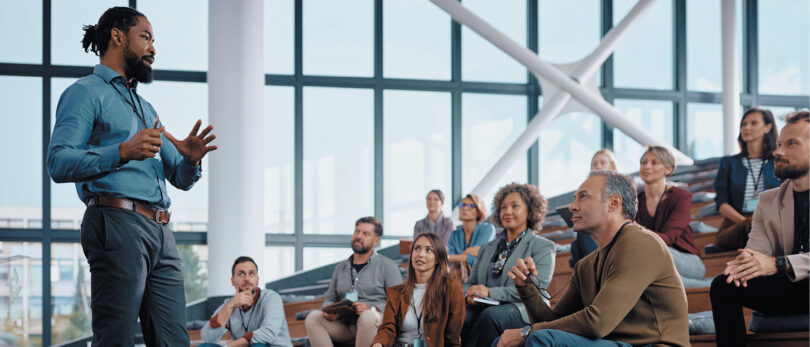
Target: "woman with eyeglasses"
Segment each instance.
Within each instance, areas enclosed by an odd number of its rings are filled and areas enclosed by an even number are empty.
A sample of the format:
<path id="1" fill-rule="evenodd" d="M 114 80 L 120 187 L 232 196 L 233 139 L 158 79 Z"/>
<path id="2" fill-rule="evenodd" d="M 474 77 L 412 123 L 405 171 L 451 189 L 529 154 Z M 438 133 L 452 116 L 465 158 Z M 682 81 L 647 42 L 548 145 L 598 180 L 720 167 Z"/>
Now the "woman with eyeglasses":
<path id="1" fill-rule="evenodd" d="M 467 311 L 462 332 L 462 345 L 467 346 L 488 346 L 507 329 L 517 329 L 531 323 L 513 281 L 506 273 L 516 264 L 517 259 L 532 257 L 538 266 L 538 286 L 546 289 L 552 278 L 555 256 L 554 245 L 551 241 L 535 235 L 540 229 L 547 210 L 547 202 L 534 185 L 513 183 L 501 188 L 494 197 L 492 223 L 504 228 L 502 236 L 481 246 L 478 253 L 480 260 L 476 262 L 465 285 L 467 306 Z M 475 300 L 488 297 L 501 303 L 498 305 L 487 305 Z"/>
<path id="2" fill-rule="evenodd" d="M 414 226 L 414 232 L 413 237 L 416 238 L 420 233 L 431 232 L 436 234 L 442 239 L 446 245 L 449 239 L 451 233 L 454 227 L 454 224 L 452 219 L 443 215 L 442 208 L 444 201 L 444 195 L 442 191 L 438 189 L 429 191 L 426 197 L 426 206 L 428 210 L 428 213 L 426 217 L 416 222 Z"/>
<path id="3" fill-rule="evenodd" d="M 472 267 L 478 258 L 480 246 L 492 240 L 495 234 L 495 229 L 493 225 L 485 221 L 487 217 L 487 211 L 482 199 L 478 196 L 474 194 L 467 194 L 462 200 L 459 205 L 459 218 L 462 223 L 451 233 L 448 245 L 449 260 L 453 263 L 467 264 L 467 266 Z"/>
<path id="4" fill-rule="evenodd" d="M 384 347 L 417 346 L 417 342 L 423 346 L 439 347 L 448 346 L 459 346 L 461 342 L 460 332 L 465 313 L 463 290 L 460 283 L 451 277 L 448 270 L 447 252 L 442 240 L 435 233 L 424 233 L 417 236 L 411 247 L 407 279 L 400 285 L 391 287 L 386 290 L 386 304 L 382 322 L 372 343 L 372 347 Z"/>

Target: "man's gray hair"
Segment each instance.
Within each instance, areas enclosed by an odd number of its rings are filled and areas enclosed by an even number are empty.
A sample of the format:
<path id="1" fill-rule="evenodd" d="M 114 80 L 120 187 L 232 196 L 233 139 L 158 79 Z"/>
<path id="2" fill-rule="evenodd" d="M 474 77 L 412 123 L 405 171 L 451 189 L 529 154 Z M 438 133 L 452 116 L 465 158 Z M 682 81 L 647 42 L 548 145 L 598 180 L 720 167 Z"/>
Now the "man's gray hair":
<path id="1" fill-rule="evenodd" d="M 589 177 L 600 176 L 605 176 L 605 183 L 602 192 L 602 201 L 615 195 L 619 195 L 622 199 L 623 212 L 626 217 L 634 220 L 638 209 L 636 185 L 630 177 L 611 170 L 599 170 L 590 172 Z"/>

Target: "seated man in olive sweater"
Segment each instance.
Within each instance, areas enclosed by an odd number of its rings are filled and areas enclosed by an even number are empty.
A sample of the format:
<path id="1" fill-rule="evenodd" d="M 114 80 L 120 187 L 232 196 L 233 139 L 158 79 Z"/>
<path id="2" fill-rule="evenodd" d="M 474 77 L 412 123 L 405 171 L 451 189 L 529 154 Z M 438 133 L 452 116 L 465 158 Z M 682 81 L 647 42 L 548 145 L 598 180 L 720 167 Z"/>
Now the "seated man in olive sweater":
<path id="1" fill-rule="evenodd" d="M 220 346 L 215 344 L 222 338 L 226 331 L 230 332 L 233 341 L 227 344 L 231 347 L 246 346 L 291 347 L 292 345 L 281 298 L 274 290 L 258 288 L 259 279 L 257 265 L 251 257 L 241 256 L 236 259 L 232 267 L 232 275 L 231 282 L 236 290 L 236 294 L 221 305 L 201 330 L 201 337 L 204 343 L 199 346 Z"/>
<path id="2" fill-rule="evenodd" d="M 570 208 L 575 231 L 590 235 L 600 248 L 576 263 L 566 292 L 552 310 L 540 295 L 549 296 L 534 285 L 531 274 L 537 274 L 532 258 L 521 259 L 509 272 L 533 323 L 521 329 L 506 330 L 497 341 L 497 346 L 583 346 L 623 346 L 653 344 L 676 346 L 690 346 L 689 338 L 686 295 L 681 281 L 666 245 L 655 233 L 633 223 L 637 208 L 635 185 L 627 176 L 608 171 L 594 171 L 575 193 L 575 199 Z"/>

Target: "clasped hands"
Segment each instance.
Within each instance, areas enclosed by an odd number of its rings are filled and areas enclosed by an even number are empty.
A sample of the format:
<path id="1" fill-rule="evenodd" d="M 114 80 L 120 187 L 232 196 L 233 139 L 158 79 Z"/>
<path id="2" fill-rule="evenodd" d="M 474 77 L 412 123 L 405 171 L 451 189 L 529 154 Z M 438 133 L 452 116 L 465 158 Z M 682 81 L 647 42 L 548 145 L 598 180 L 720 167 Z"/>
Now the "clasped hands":
<path id="1" fill-rule="evenodd" d="M 352 307 L 356 314 L 359 316 L 364 312 L 368 310 L 372 309 L 372 307 L 365 303 L 361 302 L 357 301 L 359 302 L 354 302 L 352 303 Z M 338 316 L 336 313 L 330 313 L 322 312 L 325 318 L 330 321 L 334 321 L 337 320 Z"/>
<path id="2" fill-rule="evenodd" d="M 737 249 L 738 255 L 734 260 L 727 262 L 723 274 L 727 276 L 726 283 L 733 283 L 738 287 L 740 286 L 747 287 L 747 281 L 760 276 L 770 276 L 776 274 L 778 271 L 776 267 L 776 258 L 750 249 Z"/>
<path id="3" fill-rule="evenodd" d="M 181 140 L 176 139 L 171 133 L 165 130 L 165 125 L 158 128 L 159 120 L 158 116 L 152 129 L 143 129 L 136 134 L 128 141 L 124 142 L 119 145 L 119 155 L 121 163 L 125 163 L 131 160 L 143 160 L 149 158 L 153 158 L 160 152 L 160 148 L 162 144 L 161 134 L 165 135 L 167 139 L 171 142 L 182 156 L 191 164 L 198 166 L 201 160 L 208 152 L 216 150 L 218 146 L 208 146 L 217 136 L 213 134 L 208 135 L 213 129 L 213 125 L 209 125 L 197 134 L 202 124 L 202 120 L 197 121 L 189 134 L 185 139 Z"/>

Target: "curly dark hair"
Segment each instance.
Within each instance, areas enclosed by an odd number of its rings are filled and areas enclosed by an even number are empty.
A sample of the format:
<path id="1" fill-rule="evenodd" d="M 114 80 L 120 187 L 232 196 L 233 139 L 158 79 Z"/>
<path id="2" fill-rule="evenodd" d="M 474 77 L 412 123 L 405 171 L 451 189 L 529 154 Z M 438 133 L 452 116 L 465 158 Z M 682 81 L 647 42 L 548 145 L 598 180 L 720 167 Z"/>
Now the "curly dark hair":
<path id="1" fill-rule="evenodd" d="M 518 193 L 528 208 L 527 228 L 536 231 L 542 230 L 542 223 L 547 212 L 547 200 L 540 194 L 539 190 L 536 186 L 529 184 L 511 183 L 501 187 L 493 199 L 491 220 L 493 224 L 502 227 L 500 217 L 501 205 L 506 196 L 512 193 Z"/>

